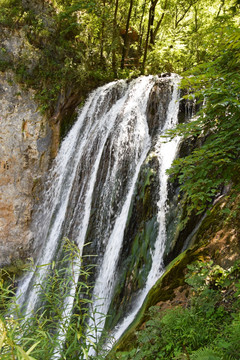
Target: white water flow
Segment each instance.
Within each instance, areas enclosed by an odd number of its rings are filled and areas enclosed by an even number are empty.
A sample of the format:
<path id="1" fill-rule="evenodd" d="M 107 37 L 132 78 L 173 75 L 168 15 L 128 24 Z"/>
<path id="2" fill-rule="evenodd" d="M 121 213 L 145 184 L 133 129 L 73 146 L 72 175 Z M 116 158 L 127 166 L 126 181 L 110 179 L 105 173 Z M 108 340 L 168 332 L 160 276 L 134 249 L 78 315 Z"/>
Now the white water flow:
<path id="1" fill-rule="evenodd" d="M 18 291 L 19 302 L 26 314 L 30 314 L 39 304 L 38 289 L 34 284 L 39 283 L 43 284 L 51 262 L 58 257 L 61 250 L 61 241 L 64 236 L 68 237 L 78 245 L 79 249 L 83 248 L 91 214 L 91 207 L 94 200 L 94 191 L 100 187 L 101 191 L 97 201 L 104 206 L 99 215 L 96 232 L 99 236 L 99 241 L 106 250 L 100 272 L 104 276 L 106 287 L 102 288 L 97 280 L 94 292 L 96 296 L 106 299 L 105 313 L 109 307 L 110 297 L 111 293 L 114 282 L 114 272 L 126 220 L 135 184 L 141 165 L 144 160 L 151 145 L 146 116 L 146 110 L 149 94 L 154 83 L 154 76 L 138 78 L 129 83 L 122 81 L 118 81 L 102 87 L 93 92 L 79 115 L 78 120 L 63 142 L 46 184 L 45 200 L 39 208 L 34 224 L 36 245 L 41 246 L 41 251 L 36 262 L 34 270 L 22 279 L 19 284 Z M 78 274 L 79 263 L 75 262 L 74 267 L 76 277 L 69 292 L 69 296 L 63 303 L 64 318 L 69 318 L 72 310 Z M 59 330 L 59 337 L 64 341 L 66 322 Z M 100 176 L 103 171 L 105 176 Z"/>
<path id="2" fill-rule="evenodd" d="M 143 290 L 139 292 L 137 303 L 135 303 L 133 309 L 115 329 L 112 334 L 113 339 L 118 340 L 123 333 L 132 322 L 143 303 L 147 294 L 151 288 L 163 273 L 164 271 L 163 260 L 166 238 L 166 223 L 167 199 L 168 191 L 167 187 L 168 177 L 165 170 L 169 169 L 177 153 L 180 140 L 179 136 L 166 143 L 166 138 L 164 139 L 159 136 L 159 140 L 155 146 L 155 152 L 157 155 L 159 163 L 159 170 L 160 198 L 158 202 L 158 217 L 159 229 L 154 251 L 152 255 L 152 264 L 151 269 L 148 275 L 147 281 Z M 179 92 L 178 88 L 179 78 L 178 76 L 173 76 L 172 81 L 173 88 L 172 97 L 168 107 L 166 122 L 162 130 L 162 136 L 166 130 L 173 129 L 176 125 L 178 120 L 179 102 Z M 111 344 L 109 344 L 110 348 Z"/>
<path id="3" fill-rule="evenodd" d="M 112 168 L 108 168 L 106 179 L 106 191 L 109 192 L 109 184 L 116 182 L 120 161 L 124 161 L 126 145 L 127 143 L 131 156 L 131 162 L 129 170 L 133 172 L 133 178 L 129 178 L 125 203 L 123 204 L 120 216 L 117 217 L 111 234 L 108 243 L 102 264 L 100 273 L 104 278 L 104 283 L 108 283 L 108 291 L 112 280 L 112 275 L 121 245 L 121 241 L 116 247 L 116 239 L 121 239 L 121 231 L 123 234 L 125 222 L 134 188 L 136 182 L 140 167 L 146 156 L 151 144 L 149 135 L 145 112 L 147 104 L 148 96 L 153 84 L 153 80 L 151 76 L 150 78 L 143 78 L 131 84 L 126 95 L 119 104 L 119 108 L 114 108 L 110 113 L 110 117 L 115 117 L 114 124 L 117 128 L 113 129 L 116 133 L 112 142 L 115 150 L 114 153 L 115 160 Z M 84 214 L 82 222 L 79 228 L 79 236 L 85 237 L 91 209 L 92 196 L 102 154 L 103 148 L 98 153 L 93 169 L 88 189 L 86 196 Z M 63 343 L 66 334 L 67 324 L 70 320 L 70 317 L 74 301 L 74 297 L 77 281 L 75 281 L 69 295 L 65 300 L 63 318 L 66 320 L 59 326 L 59 343 Z M 109 304 L 111 297 L 109 290 L 106 298 L 106 290 L 101 284 L 99 288 L 95 288 L 98 297 L 105 296 L 105 303 Z M 61 348 L 57 348 L 52 358 L 55 360 L 61 358 Z M 109 257 L 109 249 L 114 245 L 114 256 L 111 257 L 111 266 L 107 260 Z M 79 274 L 79 263 L 74 263 L 74 273 Z M 77 240 L 78 244 L 82 247 L 84 243 Z M 104 309 L 99 310 L 106 313 L 108 306 Z M 118 122 L 119 116 L 121 112 L 121 122 Z M 93 307 L 95 308 L 99 305 L 94 302 Z M 112 130 L 112 125 L 110 128 L 108 123 L 109 130 Z M 94 320 L 98 323 L 98 317 Z M 107 142 L 105 138 L 104 144 Z M 94 328 L 94 324 L 90 327 Z M 107 226 L 107 233 L 109 231 Z"/>
<path id="4" fill-rule="evenodd" d="M 88 137 L 94 136 L 94 133 L 104 135 L 100 140 L 103 149 L 105 139 L 111 125 L 113 125 L 116 115 L 107 113 L 102 119 L 103 125 L 97 117 L 97 114 L 102 112 L 108 95 L 114 85 L 109 84 L 102 89 L 100 88 L 90 96 L 80 115 L 78 120 L 72 130 L 62 144 L 61 149 L 56 159 L 55 165 L 49 177 L 48 183 L 50 186 L 45 195 L 45 200 L 39 211 L 35 225 L 36 229 L 36 242 L 43 242 L 42 250 L 36 264 L 35 271 L 28 274 L 19 284 L 17 296 L 19 297 L 19 304 L 25 306 L 25 313 L 29 314 L 33 311 L 38 299 L 37 293 L 38 289 L 32 285 L 37 282 L 43 282 L 48 270 L 48 264 L 54 259 L 57 248 L 62 236 L 62 229 L 67 212 L 70 197 L 78 168 L 81 160 L 88 148 Z M 81 199 L 84 204 L 87 202 L 86 207 L 89 208 L 89 196 L 85 196 L 89 183 L 90 176 L 86 176 L 85 180 L 82 184 L 82 194 Z M 81 249 L 83 245 L 85 233 L 79 233 L 78 239 L 74 239 Z M 119 87 L 123 90 L 125 84 L 121 83 Z M 109 124 L 104 129 L 104 122 Z M 94 173 L 94 165 L 92 171 Z M 83 228 L 83 222 L 81 227 Z"/>
<path id="5" fill-rule="evenodd" d="M 136 161 L 135 173 L 131 180 L 131 184 L 121 211 L 116 221 L 108 242 L 98 277 L 95 284 L 93 294 L 93 309 L 97 310 L 95 316 L 90 319 L 89 325 L 90 329 L 94 329 L 97 323 L 97 334 L 94 330 L 93 336 L 98 338 L 101 333 L 103 326 L 104 328 L 105 319 L 104 315 L 106 315 L 111 301 L 112 293 L 115 282 L 116 268 L 122 244 L 124 232 L 132 197 L 134 192 L 135 184 L 137 180 L 141 165 L 145 159 L 150 148 L 150 138 L 148 132 L 148 128 L 145 113 L 147 103 L 147 99 L 145 99 L 140 110 L 138 121 L 139 125 L 136 129 L 138 138 L 145 140 L 141 155 L 138 161 L 131 159 Z"/>
<path id="6" fill-rule="evenodd" d="M 40 248 L 34 270 L 26 275 L 19 283 L 18 291 L 19 303 L 26 315 L 31 315 L 41 304 L 39 289 L 35 284 L 43 285 L 52 262 L 64 258 L 62 239 L 66 236 L 79 247 L 80 258 L 85 243 L 91 241 L 92 254 L 97 255 L 98 270 L 95 276 L 95 285 L 93 291 L 93 313 L 88 323 L 89 337 L 99 338 L 105 321 L 105 316 L 108 312 L 117 279 L 117 266 L 123 245 L 124 233 L 131 203 L 141 167 L 149 153 L 155 152 L 159 161 L 159 172 L 160 196 L 158 204 L 158 215 L 159 231 L 152 256 L 152 266 L 144 289 L 139 292 L 138 301 L 130 315 L 125 318 L 113 335 L 117 340 L 134 318 L 145 298 L 147 293 L 163 271 L 162 261 L 166 237 L 165 217 L 167 194 L 167 171 L 176 155 L 179 138 L 165 144 L 160 137 L 158 143 L 154 142 L 150 135 L 147 113 L 149 96 L 155 84 L 159 82 L 166 85 L 166 91 L 171 94 L 171 100 L 167 102 L 168 109 L 164 127 L 161 133 L 168 129 L 174 128 L 177 122 L 178 108 L 178 94 L 177 85 L 179 80 L 177 76 L 159 80 L 158 77 L 149 76 L 136 79 L 130 82 L 118 81 L 105 85 L 92 93 L 80 113 L 77 121 L 63 142 L 48 178 L 43 202 L 39 207 L 33 225 L 36 246 Z M 63 343 L 55 350 L 52 360 L 61 359 L 61 351 L 64 344 L 67 329 L 73 309 L 81 263 L 80 259 L 74 260 L 73 269 L 74 278 L 69 283 L 69 293 L 62 303 L 62 320 L 58 328 L 58 343 Z M 97 332 L 91 332 L 97 323 Z M 161 106 L 164 107 L 165 99 Z"/>

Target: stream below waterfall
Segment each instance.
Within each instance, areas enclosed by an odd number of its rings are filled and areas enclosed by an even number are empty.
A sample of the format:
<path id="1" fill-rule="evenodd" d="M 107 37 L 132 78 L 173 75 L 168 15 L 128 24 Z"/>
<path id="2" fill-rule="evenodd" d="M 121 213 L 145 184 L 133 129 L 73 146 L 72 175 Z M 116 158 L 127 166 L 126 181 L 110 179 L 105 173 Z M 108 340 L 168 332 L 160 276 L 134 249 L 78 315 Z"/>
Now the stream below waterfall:
<path id="1" fill-rule="evenodd" d="M 166 219 L 168 192 L 168 177 L 165 173 L 177 155 L 180 139 L 176 138 L 168 142 L 161 137 L 165 131 L 174 128 L 178 122 L 179 98 L 179 76 L 173 75 L 164 77 L 149 76 L 127 81 L 121 80 L 110 83 L 97 89 L 92 93 L 79 113 L 78 119 L 64 140 L 46 180 L 43 201 L 36 212 L 32 226 L 35 240 L 35 247 L 38 251 L 33 271 L 24 276 L 19 282 L 17 294 L 19 304 L 27 315 L 36 310 L 41 305 L 41 295 L 34 284 L 39 281 L 43 287 L 47 274 L 53 263 L 64 257 L 63 237 L 66 237 L 78 247 L 81 256 L 89 261 L 93 261 L 95 266 L 91 279 L 94 285 L 92 292 L 93 311 L 88 322 L 88 328 L 94 326 L 93 322 L 100 324 L 95 335 L 99 339 L 104 324 L 117 341 L 133 320 L 141 306 L 149 290 L 164 271 L 163 258 L 166 241 Z M 63 299 L 64 328 L 66 328 L 74 307 L 74 301 L 79 279 L 79 260 L 74 260 L 73 265 L 74 280 L 69 283 L 69 295 Z M 63 347 L 66 335 L 59 324 L 59 337 Z M 52 359 L 61 359 L 61 347 L 55 351 Z M 106 321 L 103 315 L 111 314 L 112 320 Z M 152 185 L 155 190 L 149 190 Z M 95 353 L 93 348 L 90 353 Z"/>

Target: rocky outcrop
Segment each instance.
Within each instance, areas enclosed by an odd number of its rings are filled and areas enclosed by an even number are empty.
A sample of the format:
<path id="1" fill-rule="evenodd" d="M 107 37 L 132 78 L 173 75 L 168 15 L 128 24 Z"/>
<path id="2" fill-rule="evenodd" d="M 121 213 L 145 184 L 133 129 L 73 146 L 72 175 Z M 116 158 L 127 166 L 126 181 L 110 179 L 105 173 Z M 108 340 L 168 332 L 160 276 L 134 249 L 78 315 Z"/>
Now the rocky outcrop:
<path id="1" fill-rule="evenodd" d="M 150 318 L 149 310 L 151 306 L 159 306 L 159 312 L 163 314 L 166 309 L 177 307 L 187 307 L 189 304 L 190 287 L 185 283 L 185 276 L 187 272 L 187 266 L 197 261 L 207 262 L 211 260 L 214 265 L 218 265 L 225 269 L 229 269 L 240 258 L 240 209 L 239 205 L 240 195 L 236 195 L 234 202 L 226 196 L 221 198 L 211 209 L 192 238 L 192 243 L 190 247 L 177 257 L 168 265 L 164 274 L 156 283 L 149 292 L 135 320 L 129 327 L 106 358 L 109 360 L 115 358 L 111 356 L 118 351 L 130 351 L 136 344 L 136 340 L 146 323 Z"/>
<path id="2" fill-rule="evenodd" d="M 0 72 L 0 177 L 0 266 L 6 265 L 19 258 L 26 258 L 29 254 L 29 249 L 31 248 L 32 234 L 29 226 L 31 219 L 34 202 L 37 202 L 37 190 L 41 182 L 42 176 L 48 167 L 51 156 L 51 152 L 53 132 L 46 118 L 38 110 L 37 104 L 33 99 L 34 92 L 31 90 L 23 90 L 14 80 L 14 76 L 10 71 L 3 73 Z"/>

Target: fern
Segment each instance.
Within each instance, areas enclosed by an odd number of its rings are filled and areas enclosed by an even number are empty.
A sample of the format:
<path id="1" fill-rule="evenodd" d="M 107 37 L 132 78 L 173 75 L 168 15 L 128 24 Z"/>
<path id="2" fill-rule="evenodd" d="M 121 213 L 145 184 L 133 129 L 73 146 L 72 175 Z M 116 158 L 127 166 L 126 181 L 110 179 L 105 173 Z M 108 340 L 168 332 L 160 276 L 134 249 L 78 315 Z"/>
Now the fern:
<path id="1" fill-rule="evenodd" d="M 190 359 L 193 360 L 222 360 L 223 358 L 216 354 L 216 352 L 212 349 L 208 347 L 204 347 L 206 348 L 201 348 L 197 350 L 191 355 Z"/>

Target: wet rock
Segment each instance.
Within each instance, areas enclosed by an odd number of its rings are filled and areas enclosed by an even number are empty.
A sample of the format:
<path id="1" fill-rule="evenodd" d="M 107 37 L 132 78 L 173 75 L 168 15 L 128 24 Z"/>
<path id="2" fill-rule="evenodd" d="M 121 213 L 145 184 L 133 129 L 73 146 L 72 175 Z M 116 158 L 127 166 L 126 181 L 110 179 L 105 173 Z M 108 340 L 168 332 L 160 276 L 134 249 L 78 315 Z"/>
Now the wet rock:
<path id="1" fill-rule="evenodd" d="M 159 133 L 159 131 L 163 128 L 165 121 L 167 113 L 168 107 L 169 102 L 171 98 L 171 94 L 168 90 L 170 84 L 165 80 L 159 79 L 153 87 L 150 93 L 149 98 L 147 109 L 147 116 L 150 135 L 153 136 Z"/>
<path id="2" fill-rule="evenodd" d="M 106 319 L 106 328 L 112 328 L 124 315 L 129 310 L 137 295 L 138 290 L 143 288 L 152 265 L 151 252 L 153 251 L 158 232 L 158 225 L 156 216 L 157 210 L 157 202 L 159 199 L 158 169 L 159 165 L 156 157 L 150 154 L 142 166 L 139 176 L 135 192 L 129 212 L 128 219 L 125 230 L 124 235 L 123 245 L 119 259 L 118 266 L 118 270 L 119 276 L 115 287 L 114 294 L 109 311 L 110 317 Z"/>

